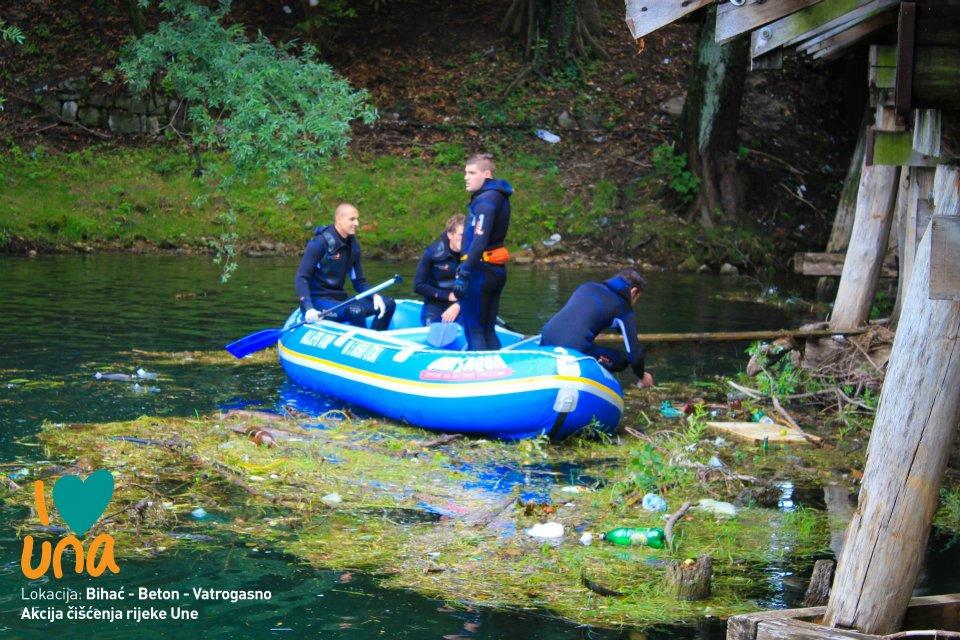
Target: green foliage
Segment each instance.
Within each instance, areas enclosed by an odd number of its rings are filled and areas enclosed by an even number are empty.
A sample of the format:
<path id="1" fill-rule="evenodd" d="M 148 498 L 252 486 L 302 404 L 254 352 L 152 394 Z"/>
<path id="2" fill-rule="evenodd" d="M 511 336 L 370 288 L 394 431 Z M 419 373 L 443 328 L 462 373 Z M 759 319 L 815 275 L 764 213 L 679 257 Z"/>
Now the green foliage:
<path id="1" fill-rule="evenodd" d="M 0 18 L 0 41 L 6 41 L 18 45 L 23 45 L 25 41 L 25 35 L 19 27 L 12 25 L 8 25 Z M 0 94 L 0 111 L 3 111 L 4 100 L 3 96 Z"/>
<path id="2" fill-rule="evenodd" d="M 631 451 L 632 458 L 627 466 L 631 483 L 638 491 L 652 491 L 664 495 L 672 488 L 679 486 L 688 481 L 691 475 L 689 469 L 671 464 L 663 453 L 654 444 L 647 442 L 640 449 Z"/>
<path id="3" fill-rule="evenodd" d="M 223 0 L 215 12 L 190 0 L 163 0 L 158 4 L 172 16 L 154 32 L 134 40 L 122 49 L 119 67 L 133 92 L 144 93 L 153 85 L 186 99 L 190 131 L 178 134 L 188 138 L 193 153 L 214 149 L 225 151 L 229 166 L 215 170 L 221 188 L 263 172 L 274 189 L 289 183 L 293 174 L 307 175 L 333 155 L 343 154 L 350 137 L 350 122 L 357 118 L 369 123 L 377 117 L 365 91 L 355 91 L 327 65 L 316 61 L 316 50 L 308 44 L 299 55 L 289 46 L 276 46 L 261 35 L 254 40 L 247 39 L 242 25 L 223 26 L 221 20 L 231 5 Z M 288 197 L 282 190 L 277 195 L 278 203 L 286 201 Z"/>
<path id="4" fill-rule="evenodd" d="M 671 144 L 664 143 L 657 146 L 652 150 L 651 161 L 655 172 L 664 185 L 684 203 L 692 202 L 700 187 L 700 180 L 688 170 L 686 154 L 677 152 Z"/>
<path id="5" fill-rule="evenodd" d="M 755 342 L 746 349 L 746 353 L 756 360 L 762 371 L 754 378 L 754 387 L 764 395 L 773 395 L 778 397 L 795 393 L 799 387 L 806 382 L 807 377 L 802 371 L 795 368 L 788 358 L 781 358 L 771 365 L 771 361 L 776 359 L 782 349 L 779 345 L 773 346 L 760 342 Z"/>
<path id="6" fill-rule="evenodd" d="M 951 487 L 944 487 L 940 493 L 940 507 L 937 514 L 935 522 L 937 526 L 951 530 L 956 533 L 960 533 L 960 485 Z"/>
<path id="7" fill-rule="evenodd" d="M 467 156 L 467 152 L 465 148 L 462 144 L 451 142 L 439 142 L 433 145 L 434 155 L 434 162 L 439 165 L 450 165 L 454 166 L 463 164 L 466 160 Z"/>

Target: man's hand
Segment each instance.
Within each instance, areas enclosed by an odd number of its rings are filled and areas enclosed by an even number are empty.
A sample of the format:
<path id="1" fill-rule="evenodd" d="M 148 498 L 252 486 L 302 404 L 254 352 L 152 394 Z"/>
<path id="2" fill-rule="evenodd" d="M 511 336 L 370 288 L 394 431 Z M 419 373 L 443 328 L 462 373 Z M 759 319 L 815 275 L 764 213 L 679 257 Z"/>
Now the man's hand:
<path id="1" fill-rule="evenodd" d="M 467 289 L 470 276 L 470 272 L 462 267 L 457 270 L 453 288 L 452 291 L 456 297 L 457 300 L 464 300 L 467 296 Z"/>
<path id="2" fill-rule="evenodd" d="M 652 376 L 649 372 L 645 372 L 643 376 L 636 384 L 637 387 L 642 389 L 645 388 L 650 388 L 654 386 L 654 381 Z"/>
<path id="3" fill-rule="evenodd" d="M 460 311 L 460 307 L 459 303 L 454 303 L 443 312 L 441 316 L 441 320 L 445 323 L 454 322 L 458 316 Z"/>
<path id="4" fill-rule="evenodd" d="M 447 301 L 451 302 L 457 302 L 458 299 L 456 295 L 451 291 L 448 295 Z"/>
<path id="5" fill-rule="evenodd" d="M 386 305 L 382 298 L 379 294 L 375 294 L 372 296 L 372 300 L 374 308 L 377 312 L 377 318 L 383 318 L 384 314 L 386 313 L 387 309 Z"/>
<path id="6" fill-rule="evenodd" d="M 320 314 L 316 309 L 311 308 L 306 311 L 304 315 L 304 321 L 307 323 L 313 323 L 317 322 L 321 319 Z"/>

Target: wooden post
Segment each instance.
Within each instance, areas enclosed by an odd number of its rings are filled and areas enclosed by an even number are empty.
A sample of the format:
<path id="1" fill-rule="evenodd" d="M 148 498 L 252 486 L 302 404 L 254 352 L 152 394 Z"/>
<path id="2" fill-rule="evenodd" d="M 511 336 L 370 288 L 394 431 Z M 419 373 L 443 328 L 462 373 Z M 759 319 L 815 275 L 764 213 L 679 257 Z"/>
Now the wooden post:
<path id="1" fill-rule="evenodd" d="M 839 199 L 832 229 L 826 248 L 826 253 L 836 253 L 845 252 L 848 246 L 851 235 L 856 207 L 858 187 L 863 166 L 866 141 L 866 132 L 869 114 L 865 114 Z M 826 301 L 832 299 L 836 291 L 836 281 L 828 277 L 822 277 L 818 280 L 816 295 L 817 300 Z"/>
<path id="2" fill-rule="evenodd" d="M 861 326 L 868 320 L 888 242 L 900 168 L 891 166 L 865 165 L 862 170 L 853 227 L 831 320 L 831 329 L 837 330 Z M 895 115 L 892 109 L 882 106 L 878 110 L 877 128 L 892 128 L 895 124 Z"/>
<path id="3" fill-rule="evenodd" d="M 923 558 L 943 476 L 960 416 L 960 302 L 929 299 L 931 233 L 928 225 L 917 252 L 868 449 L 867 463 L 857 508 L 847 533 L 823 624 L 856 629 L 864 633 L 883 634 L 898 631 L 909 602 Z M 936 169 L 934 193 L 935 214 L 960 216 L 960 169 L 941 165 Z"/>
<path id="4" fill-rule="evenodd" d="M 712 558 L 707 555 L 701 555 L 696 562 L 683 561 L 685 562 L 674 561 L 667 566 L 664 578 L 664 591 L 679 600 L 702 600 L 710 597 L 712 574 Z"/>
<path id="5" fill-rule="evenodd" d="M 836 558 L 841 555 L 846 528 L 853 514 L 854 510 L 849 486 L 845 484 L 826 484 L 824 488 L 824 496 L 828 517 L 828 527 L 830 531 L 830 547 Z"/>
<path id="6" fill-rule="evenodd" d="M 919 235 L 929 221 L 930 208 L 929 199 L 933 185 L 934 169 L 927 167 L 911 167 L 903 169 L 897 198 L 897 207 L 900 211 L 898 234 L 898 245 L 899 265 L 897 298 L 890 322 L 894 325 L 898 322 L 913 267 Z"/>
<path id="7" fill-rule="evenodd" d="M 833 560 L 825 559 L 819 559 L 815 563 L 810 582 L 806 591 L 803 603 L 803 607 L 814 607 L 823 606 L 827 603 L 832 584 L 835 564 Z"/>

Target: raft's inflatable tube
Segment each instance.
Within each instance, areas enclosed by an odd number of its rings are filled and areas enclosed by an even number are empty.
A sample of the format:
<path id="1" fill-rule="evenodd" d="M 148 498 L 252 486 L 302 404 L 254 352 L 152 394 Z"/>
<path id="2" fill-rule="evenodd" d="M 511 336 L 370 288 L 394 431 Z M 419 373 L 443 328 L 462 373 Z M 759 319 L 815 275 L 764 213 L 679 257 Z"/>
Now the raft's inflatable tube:
<path id="1" fill-rule="evenodd" d="M 290 378 L 299 385 L 396 420 L 432 430 L 487 436 L 513 440 L 547 435 L 557 440 L 587 427 L 610 433 L 618 426 L 623 407 L 621 387 L 617 379 L 591 358 L 572 350 L 539 346 L 536 339 L 525 339 L 520 334 L 498 327 L 503 349 L 495 352 L 467 351 L 462 332 L 444 349 L 427 345 L 428 328 L 419 326 L 421 302 L 400 299 L 390 329 L 379 332 L 325 320 L 284 332 L 278 343 L 280 362 Z M 299 309 L 288 318 L 287 327 L 302 319 Z"/>

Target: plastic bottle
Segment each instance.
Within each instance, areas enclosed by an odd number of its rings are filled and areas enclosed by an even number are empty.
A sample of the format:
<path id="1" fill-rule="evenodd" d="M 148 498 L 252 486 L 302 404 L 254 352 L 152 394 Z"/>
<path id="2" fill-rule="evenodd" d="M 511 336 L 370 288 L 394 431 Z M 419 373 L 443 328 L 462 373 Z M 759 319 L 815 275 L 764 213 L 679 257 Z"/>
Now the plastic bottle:
<path id="1" fill-rule="evenodd" d="M 658 549 L 665 547 L 665 536 L 664 531 L 660 528 L 639 528 L 619 527 L 606 533 L 604 537 L 606 541 L 619 546 L 647 546 Z"/>

